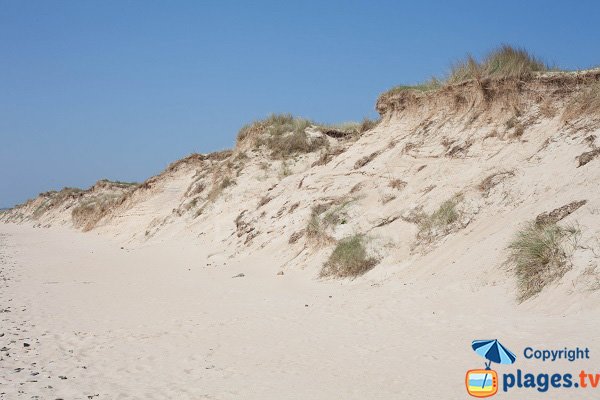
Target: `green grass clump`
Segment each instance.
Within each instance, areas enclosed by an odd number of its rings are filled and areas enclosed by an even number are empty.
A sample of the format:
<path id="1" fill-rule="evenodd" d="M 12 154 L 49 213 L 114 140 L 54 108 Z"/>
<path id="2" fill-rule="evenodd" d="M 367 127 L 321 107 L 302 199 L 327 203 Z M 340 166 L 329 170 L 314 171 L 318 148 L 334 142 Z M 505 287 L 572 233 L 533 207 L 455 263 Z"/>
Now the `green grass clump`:
<path id="1" fill-rule="evenodd" d="M 452 66 L 447 82 L 450 83 L 458 83 L 470 80 L 493 79 L 517 78 L 521 79 L 529 76 L 535 72 L 549 70 L 549 67 L 539 59 L 531 54 L 526 50 L 521 48 L 517 48 L 507 45 L 503 45 L 488 54 L 483 60 L 478 61 L 469 55 L 463 60 Z"/>
<path id="2" fill-rule="evenodd" d="M 565 240 L 577 234 L 577 230 L 573 228 L 563 228 L 555 223 L 539 224 L 532 222 L 522 227 L 515 235 L 508 247 L 509 251 L 509 262 L 515 266 L 515 272 L 518 282 L 519 300 L 523 301 L 539 293 L 548 284 L 562 277 L 570 268 L 567 252 L 565 248 Z"/>
<path id="3" fill-rule="evenodd" d="M 328 260 L 324 265 L 320 274 L 321 277 L 355 277 L 363 274 L 370 270 L 377 264 L 377 260 L 368 256 L 365 246 L 365 236 L 358 234 L 339 241 Z"/>
<path id="4" fill-rule="evenodd" d="M 461 196 L 455 196 L 454 198 L 444 201 L 435 212 L 429 215 L 425 214 L 421 214 L 416 218 L 419 227 L 419 231 L 417 237 L 422 240 L 430 241 L 434 236 L 447 233 L 452 223 L 458 220 L 460 216 L 460 212 L 457 210 L 457 206 L 461 199 Z"/>
<path id="5" fill-rule="evenodd" d="M 429 92 L 437 90 L 447 85 L 456 84 L 471 80 L 493 79 L 498 80 L 508 78 L 515 78 L 520 79 L 525 78 L 536 72 L 549 70 L 549 67 L 542 61 L 524 49 L 507 45 L 503 45 L 491 51 L 491 52 L 481 60 L 478 60 L 469 55 L 460 61 L 451 66 L 450 72 L 446 78 L 441 78 L 433 77 L 428 81 L 414 85 L 400 85 L 392 88 L 381 96 L 385 96 L 397 94 L 409 91 L 418 92 Z"/>
<path id="6" fill-rule="evenodd" d="M 400 85 L 396 86 L 389 90 L 386 94 L 395 94 L 407 91 L 427 92 L 437 90 L 443 86 L 443 82 L 433 76 L 431 79 L 425 82 L 419 84 L 411 85 Z"/>

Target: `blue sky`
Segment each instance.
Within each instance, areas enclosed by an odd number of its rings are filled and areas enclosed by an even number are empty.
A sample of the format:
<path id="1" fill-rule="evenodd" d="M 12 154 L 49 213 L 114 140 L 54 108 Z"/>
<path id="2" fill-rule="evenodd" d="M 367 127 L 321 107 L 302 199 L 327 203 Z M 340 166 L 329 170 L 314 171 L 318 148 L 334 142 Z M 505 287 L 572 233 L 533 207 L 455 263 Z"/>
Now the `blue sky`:
<path id="1" fill-rule="evenodd" d="M 245 123 L 273 112 L 287 112 L 329 123 L 377 116 L 373 108 L 378 94 L 397 84 L 417 82 L 446 72 L 449 64 L 469 52 L 479 57 L 502 42 L 522 46 L 551 63 L 571 70 L 600 64 L 600 2 L 506 1 L 405 2 L 395 1 L 205 1 L 120 1 L 0 1 L 0 207 L 8 207 L 46 190 L 68 186 L 88 187 L 100 178 L 139 181 L 159 172 L 169 163 L 192 152 L 206 152 L 231 147 L 238 129 Z"/>

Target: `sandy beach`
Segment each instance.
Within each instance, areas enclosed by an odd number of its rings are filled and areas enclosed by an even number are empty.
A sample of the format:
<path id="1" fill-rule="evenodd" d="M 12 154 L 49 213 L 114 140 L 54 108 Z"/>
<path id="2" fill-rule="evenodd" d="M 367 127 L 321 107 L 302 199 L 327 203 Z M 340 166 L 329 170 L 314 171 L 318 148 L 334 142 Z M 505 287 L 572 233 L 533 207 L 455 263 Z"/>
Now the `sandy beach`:
<path id="1" fill-rule="evenodd" d="M 260 262 L 207 263 L 207 254 L 187 243 L 130 249 L 93 234 L 82 234 L 61 228 L 42 229 L 13 225 L 0 225 L 0 262 L 3 285 L 0 295 L 2 310 L 0 377 L 2 398 L 77 399 L 241 399 L 317 399 L 464 398 L 464 371 L 483 366 L 481 361 L 470 349 L 471 339 L 491 336 L 509 338 L 512 347 L 582 345 L 598 348 L 596 302 L 585 306 L 555 307 L 555 311 L 514 307 L 506 298 L 503 285 L 488 287 L 484 294 L 467 281 L 448 282 L 449 268 L 431 267 L 440 273 L 408 273 L 405 279 L 387 283 L 318 281 L 304 271 L 290 271 L 278 276 L 264 255 Z M 519 368 L 534 370 L 574 368 L 563 361 L 545 365 L 521 358 Z M 581 399 L 581 394 L 565 392 L 560 398 Z M 542 394 L 527 391 L 527 398 L 543 398 Z"/>

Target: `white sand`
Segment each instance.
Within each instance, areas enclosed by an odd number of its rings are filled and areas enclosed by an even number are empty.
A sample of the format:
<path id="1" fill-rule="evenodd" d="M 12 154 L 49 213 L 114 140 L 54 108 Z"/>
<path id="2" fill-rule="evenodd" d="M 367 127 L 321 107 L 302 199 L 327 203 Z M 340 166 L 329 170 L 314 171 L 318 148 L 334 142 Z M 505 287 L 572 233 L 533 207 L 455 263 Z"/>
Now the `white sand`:
<path id="1" fill-rule="evenodd" d="M 99 399 L 409 399 L 465 398 L 464 371 L 484 366 L 482 360 L 470 350 L 471 339 L 500 337 L 516 352 L 528 345 L 555 347 L 583 345 L 599 350 L 597 311 L 584 309 L 552 313 L 515 307 L 500 287 L 490 287 L 484 292 L 473 289 L 471 281 L 449 280 L 448 264 L 435 265 L 440 275 L 418 276 L 374 286 L 365 281 L 344 284 L 334 281 L 315 281 L 304 271 L 289 271 L 278 277 L 266 266 L 270 260 L 262 254 L 254 262 L 207 266 L 203 250 L 188 243 L 127 249 L 93 234 L 82 234 L 56 228 L 36 229 L 13 225 L 0 225 L 1 274 L 10 279 L 0 293 L 0 304 L 12 312 L 2 314 L 0 345 L 10 347 L 10 357 L 3 355 L 0 364 L 0 390 L 5 398 L 84 399 L 97 394 Z M 533 371 L 548 370 L 550 366 L 526 360 L 518 353 L 520 368 Z M 567 363 L 554 363 L 549 370 L 569 372 L 575 368 Z M 561 391 L 560 398 L 582 399 L 580 391 Z M 530 391 L 526 398 L 548 398 Z M 581 367 L 597 366 L 597 357 Z M 501 366 L 495 369 L 500 372 L 513 368 Z M 246 277 L 231 278 L 242 271 Z"/>

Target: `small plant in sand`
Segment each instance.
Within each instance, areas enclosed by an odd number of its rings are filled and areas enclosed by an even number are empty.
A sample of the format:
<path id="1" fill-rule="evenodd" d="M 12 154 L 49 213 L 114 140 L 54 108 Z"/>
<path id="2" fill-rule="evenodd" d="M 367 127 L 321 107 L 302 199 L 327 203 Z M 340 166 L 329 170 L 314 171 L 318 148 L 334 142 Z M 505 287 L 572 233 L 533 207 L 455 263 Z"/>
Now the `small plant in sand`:
<path id="1" fill-rule="evenodd" d="M 337 277 L 341 278 L 348 277 L 355 277 L 364 274 L 375 266 L 378 262 L 375 258 L 369 257 L 365 245 L 366 238 L 362 234 L 358 234 L 339 241 L 328 260 L 324 265 L 320 273 L 320 277 Z"/>
<path id="2" fill-rule="evenodd" d="M 462 199 L 462 195 L 457 195 L 450 199 L 443 202 L 436 211 L 428 215 L 424 213 L 419 214 L 416 218 L 416 221 L 419 227 L 419 231 L 417 234 L 417 239 L 424 242 L 431 242 L 434 238 L 448 234 L 452 229 L 454 223 L 458 221 L 461 215 L 460 211 L 456 208 Z"/>
<path id="3" fill-rule="evenodd" d="M 287 160 L 284 159 L 281 163 L 279 176 L 282 179 L 292 174 L 292 171 Z"/>
<path id="4" fill-rule="evenodd" d="M 559 279 L 570 269 L 569 254 L 571 250 L 568 244 L 573 244 L 579 232 L 575 227 L 564 228 L 555 223 L 536 224 L 534 221 L 523 226 L 515 235 L 508 247 L 509 252 L 509 261 L 515 268 L 515 272 L 518 282 L 519 300 L 523 301 L 539 293 L 546 285 Z M 569 239 L 575 239 L 569 243 Z"/>
<path id="5" fill-rule="evenodd" d="M 402 190 L 407 186 L 407 182 L 406 182 L 401 179 L 395 178 L 396 179 L 391 179 L 388 184 L 388 186 L 394 189 L 398 190 Z"/>
<path id="6" fill-rule="evenodd" d="M 307 239 L 314 245 L 319 246 L 330 243 L 334 240 L 329 233 L 335 226 L 347 223 L 348 216 L 344 208 L 354 200 L 339 199 L 334 203 L 323 203 L 313 206 L 310 217 L 305 230 Z"/>
<path id="7" fill-rule="evenodd" d="M 236 184 L 236 180 L 228 176 L 224 176 L 221 180 L 217 180 L 213 182 L 211 189 L 208 194 L 206 199 L 209 203 L 213 202 L 218 198 L 219 198 L 225 189 Z"/>

